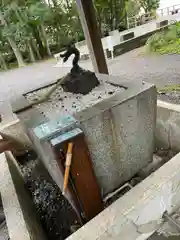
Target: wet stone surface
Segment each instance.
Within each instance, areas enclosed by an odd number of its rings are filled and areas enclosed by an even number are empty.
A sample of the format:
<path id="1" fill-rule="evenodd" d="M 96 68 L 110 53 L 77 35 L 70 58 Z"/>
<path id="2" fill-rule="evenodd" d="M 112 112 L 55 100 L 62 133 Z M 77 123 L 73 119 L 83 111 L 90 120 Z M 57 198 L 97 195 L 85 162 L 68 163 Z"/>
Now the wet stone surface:
<path id="1" fill-rule="evenodd" d="M 80 226 L 78 220 L 77 216 L 68 201 L 62 196 L 61 192 L 57 186 L 57 185 L 52 182 L 49 178 L 38 169 L 39 160 L 34 153 L 29 153 L 27 152 L 24 156 L 18 159 L 22 171 L 25 179 L 27 188 L 29 189 L 39 217 L 44 230 L 49 240 L 62 240 L 68 237 L 72 233 L 72 229 L 74 229 L 74 226 Z"/>
<path id="2" fill-rule="evenodd" d="M 85 95 L 81 94 L 75 94 L 68 92 L 64 92 L 62 87 L 60 85 L 45 102 L 34 106 L 42 115 L 47 117 L 51 119 L 53 115 L 61 115 L 68 114 L 72 115 L 77 112 L 79 112 L 100 102 L 103 100 L 107 99 L 118 93 L 125 91 L 125 89 L 121 87 L 115 86 L 111 84 L 106 82 L 100 81 L 100 85 L 99 85 L 92 90 L 92 91 Z M 25 96 L 27 100 L 31 103 L 32 103 L 40 99 L 49 92 L 49 90 L 53 87 L 47 87 L 31 93 L 29 93 Z"/>

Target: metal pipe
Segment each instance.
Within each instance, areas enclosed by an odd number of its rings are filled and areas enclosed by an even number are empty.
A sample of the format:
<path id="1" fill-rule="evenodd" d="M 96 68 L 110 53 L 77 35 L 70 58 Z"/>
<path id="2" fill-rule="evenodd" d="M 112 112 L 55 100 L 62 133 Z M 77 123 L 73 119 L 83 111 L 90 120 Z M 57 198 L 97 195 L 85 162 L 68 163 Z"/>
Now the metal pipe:
<path id="1" fill-rule="evenodd" d="M 115 195 L 120 193 L 121 191 L 127 187 L 129 187 L 129 189 L 132 189 L 134 187 L 129 183 L 125 183 L 125 184 L 111 193 L 106 196 L 103 200 L 105 202 L 106 202 L 110 199 L 114 197 Z"/>

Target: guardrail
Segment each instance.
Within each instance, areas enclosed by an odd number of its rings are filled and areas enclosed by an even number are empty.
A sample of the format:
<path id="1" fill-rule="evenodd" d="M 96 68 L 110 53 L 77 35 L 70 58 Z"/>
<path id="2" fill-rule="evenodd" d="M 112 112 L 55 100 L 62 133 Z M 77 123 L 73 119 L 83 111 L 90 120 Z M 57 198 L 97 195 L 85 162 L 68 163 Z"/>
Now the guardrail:
<path id="1" fill-rule="evenodd" d="M 146 13 L 140 16 L 136 16 L 128 18 L 127 19 L 127 23 L 128 29 L 143 25 L 144 24 L 145 24 L 160 17 L 166 16 L 169 15 L 173 15 L 179 13 L 180 13 L 180 4 L 177 4 L 172 6 L 160 9 L 157 10 L 157 15 L 150 13 Z"/>
<path id="2" fill-rule="evenodd" d="M 140 26 L 149 22 L 157 18 L 156 17 L 156 16 L 151 13 L 148 13 L 144 14 L 140 16 L 128 17 L 127 20 L 127 28 L 130 29 L 135 27 Z"/>
<path id="3" fill-rule="evenodd" d="M 157 10 L 157 14 L 160 16 L 174 15 L 175 14 L 180 13 L 180 4 L 176 5 L 174 5 L 172 6 L 160 9 Z"/>

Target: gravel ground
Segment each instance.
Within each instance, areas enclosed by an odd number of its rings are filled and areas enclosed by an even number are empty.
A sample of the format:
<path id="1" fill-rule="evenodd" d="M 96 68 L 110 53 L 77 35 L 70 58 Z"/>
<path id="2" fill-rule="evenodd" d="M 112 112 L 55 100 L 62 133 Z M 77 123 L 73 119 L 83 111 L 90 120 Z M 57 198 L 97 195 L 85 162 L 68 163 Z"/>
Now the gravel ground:
<path id="1" fill-rule="evenodd" d="M 68 113 L 72 115 L 73 113 L 81 111 L 95 104 L 116 94 L 125 90 L 124 88 L 118 87 L 108 83 L 100 81 L 100 85 L 94 88 L 90 93 L 85 95 L 79 94 L 75 94 L 68 92 L 64 92 L 61 86 L 56 89 L 51 96 L 46 102 L 34 106 L 37 110 L 50 119 L 55 114 L 59 114 L 63 115 Z M 26 95 L 27 100 L 31 103 L 41 99 L 51 88 L 52 87 L 48 87 L 48 88 L 41 89 L 37 91 L 30 93 Z"/>
<path id="2" fill-rule="evenodd" d="M 39 160 L 34 152 L 27 153 L 23 156 L 17 158 L 20 163 L 21 169 L 25 178 L 27 188 L 29 189 L 38 214 L 42 225 L 47 236 L 49 240 L 62 240 L 68 237 L 72 233 L 72 229 L 74 229 L 79 225 L 77 216 L 68 201 L 64 197 L 59 189 L 56 184 L 53 183 L 46 174 L 39 166 Z"/>

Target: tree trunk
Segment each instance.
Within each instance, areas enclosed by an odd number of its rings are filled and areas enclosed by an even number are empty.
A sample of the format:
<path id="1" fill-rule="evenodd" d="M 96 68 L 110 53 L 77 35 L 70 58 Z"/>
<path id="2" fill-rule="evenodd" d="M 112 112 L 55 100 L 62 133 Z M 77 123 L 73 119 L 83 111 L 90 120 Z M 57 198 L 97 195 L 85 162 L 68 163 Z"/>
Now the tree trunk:
<path id="1" fill-rule="evenodd" d="M 71 6 L 69 0 L 66 0 L 66 4 L 68 9 L 69 10 Z"/>
<path id="2" fill-rule="evenodd" d="M 27 41 L 27 46 L 29 54 L 30 60 L 31 62 L 35 62 L 36 61 L 34 53 L 31 45 L 30 41 Z"/>
<path id="3" fill-rule="evenodd" d="M 95 8 L 97 20 L 99 27 L 99 31 L 100 29 L 101 36 L 103 36 L 102 29 L 102 23 L 101 14 L 103 14 L 99 11 L 101 10 L 99 10 L 96 8 Z"/>
<path id="4" fill-rule="evenodd" d="M 3 54 L 0 53 L 0 61 L 2 65 L 4 70 L 7 70 L 8 68 L 4 58 Z"/>
<path id="5" fill-rule="evenodd" d="M 38 48 L 34 39 L 31 40 L 31 45 L 39 60 L 41 60 L 42 59 Z"/>
<path id="6" fill-rule="evenodd" d="M 117 5 L 117 0 L 115 0 L 114 6 L 115 16 L 115 29 L 117 29 L 120 22 L 119 21 L 119 16 L 120 12 L 119 11 L 119 7 L 120 7 L 118 3 Z"/>
<path id="7" fill-rule="evenodd" d="M 44 43 L 47 51 L 48 56 L 52 56 L 49 45 L 46 32 L 43 24 L 41 24 L 40 27 L 43 39 L 44 39 Z"/>
<path id="8" fill-rule="evenodd" d="M 113 16 L 114 15 L 113 12 L 113 0 L 111 0 L 110 3 L 110 30 L 113 31 L 114 30 L 114 26 L 112 25 L 114 25 L 114 21 Z"/>
<path id="9" fill-rule="evenodd" d="M 125 26 L 127 30 L 128 28 L 128 20 L 127 9 L 125 9 L 124 18 Z"/>
<path id="10" fill-rule="evenodd" d="M 25 65 L 22 55 L 15 41 L 9 36 L 8 38 L 8 36 L 6 37 L 16 57 L 18 64 L 19 67 L 21 67 Z M 2 13 L 1 12 L 0 10 L 0 20 L 1 24 L 7 27 L 7 24 L 4 18 Z"/>
<path id="11" fill-rule="evenodd" d="M 41 36 L 40 38 L 40 33 L 38 27 L 34 25 L 31 25 L 34 38 L 35 38 L 38 46 L 41 57 L 43 58 L 46 54 L 45 52 L 46 52 L 42 43 Z"/>
<path id="12" fill-rule="evenodd" d="M 52 2 L 55 8 L 56 6 L 57 8 L 58 3 L 57 5 L 57 0 L 52 0 Z"/>
<path id="13" fill-rule="evenodd" d="M 21 53 L 16 43 L 11 37 L 7 37 L 7 41 L 8 40 L 11 47 L 16 57 L 18 64 L 19 67 L 21 67 L 25 66 L 25 64 Z"/>

